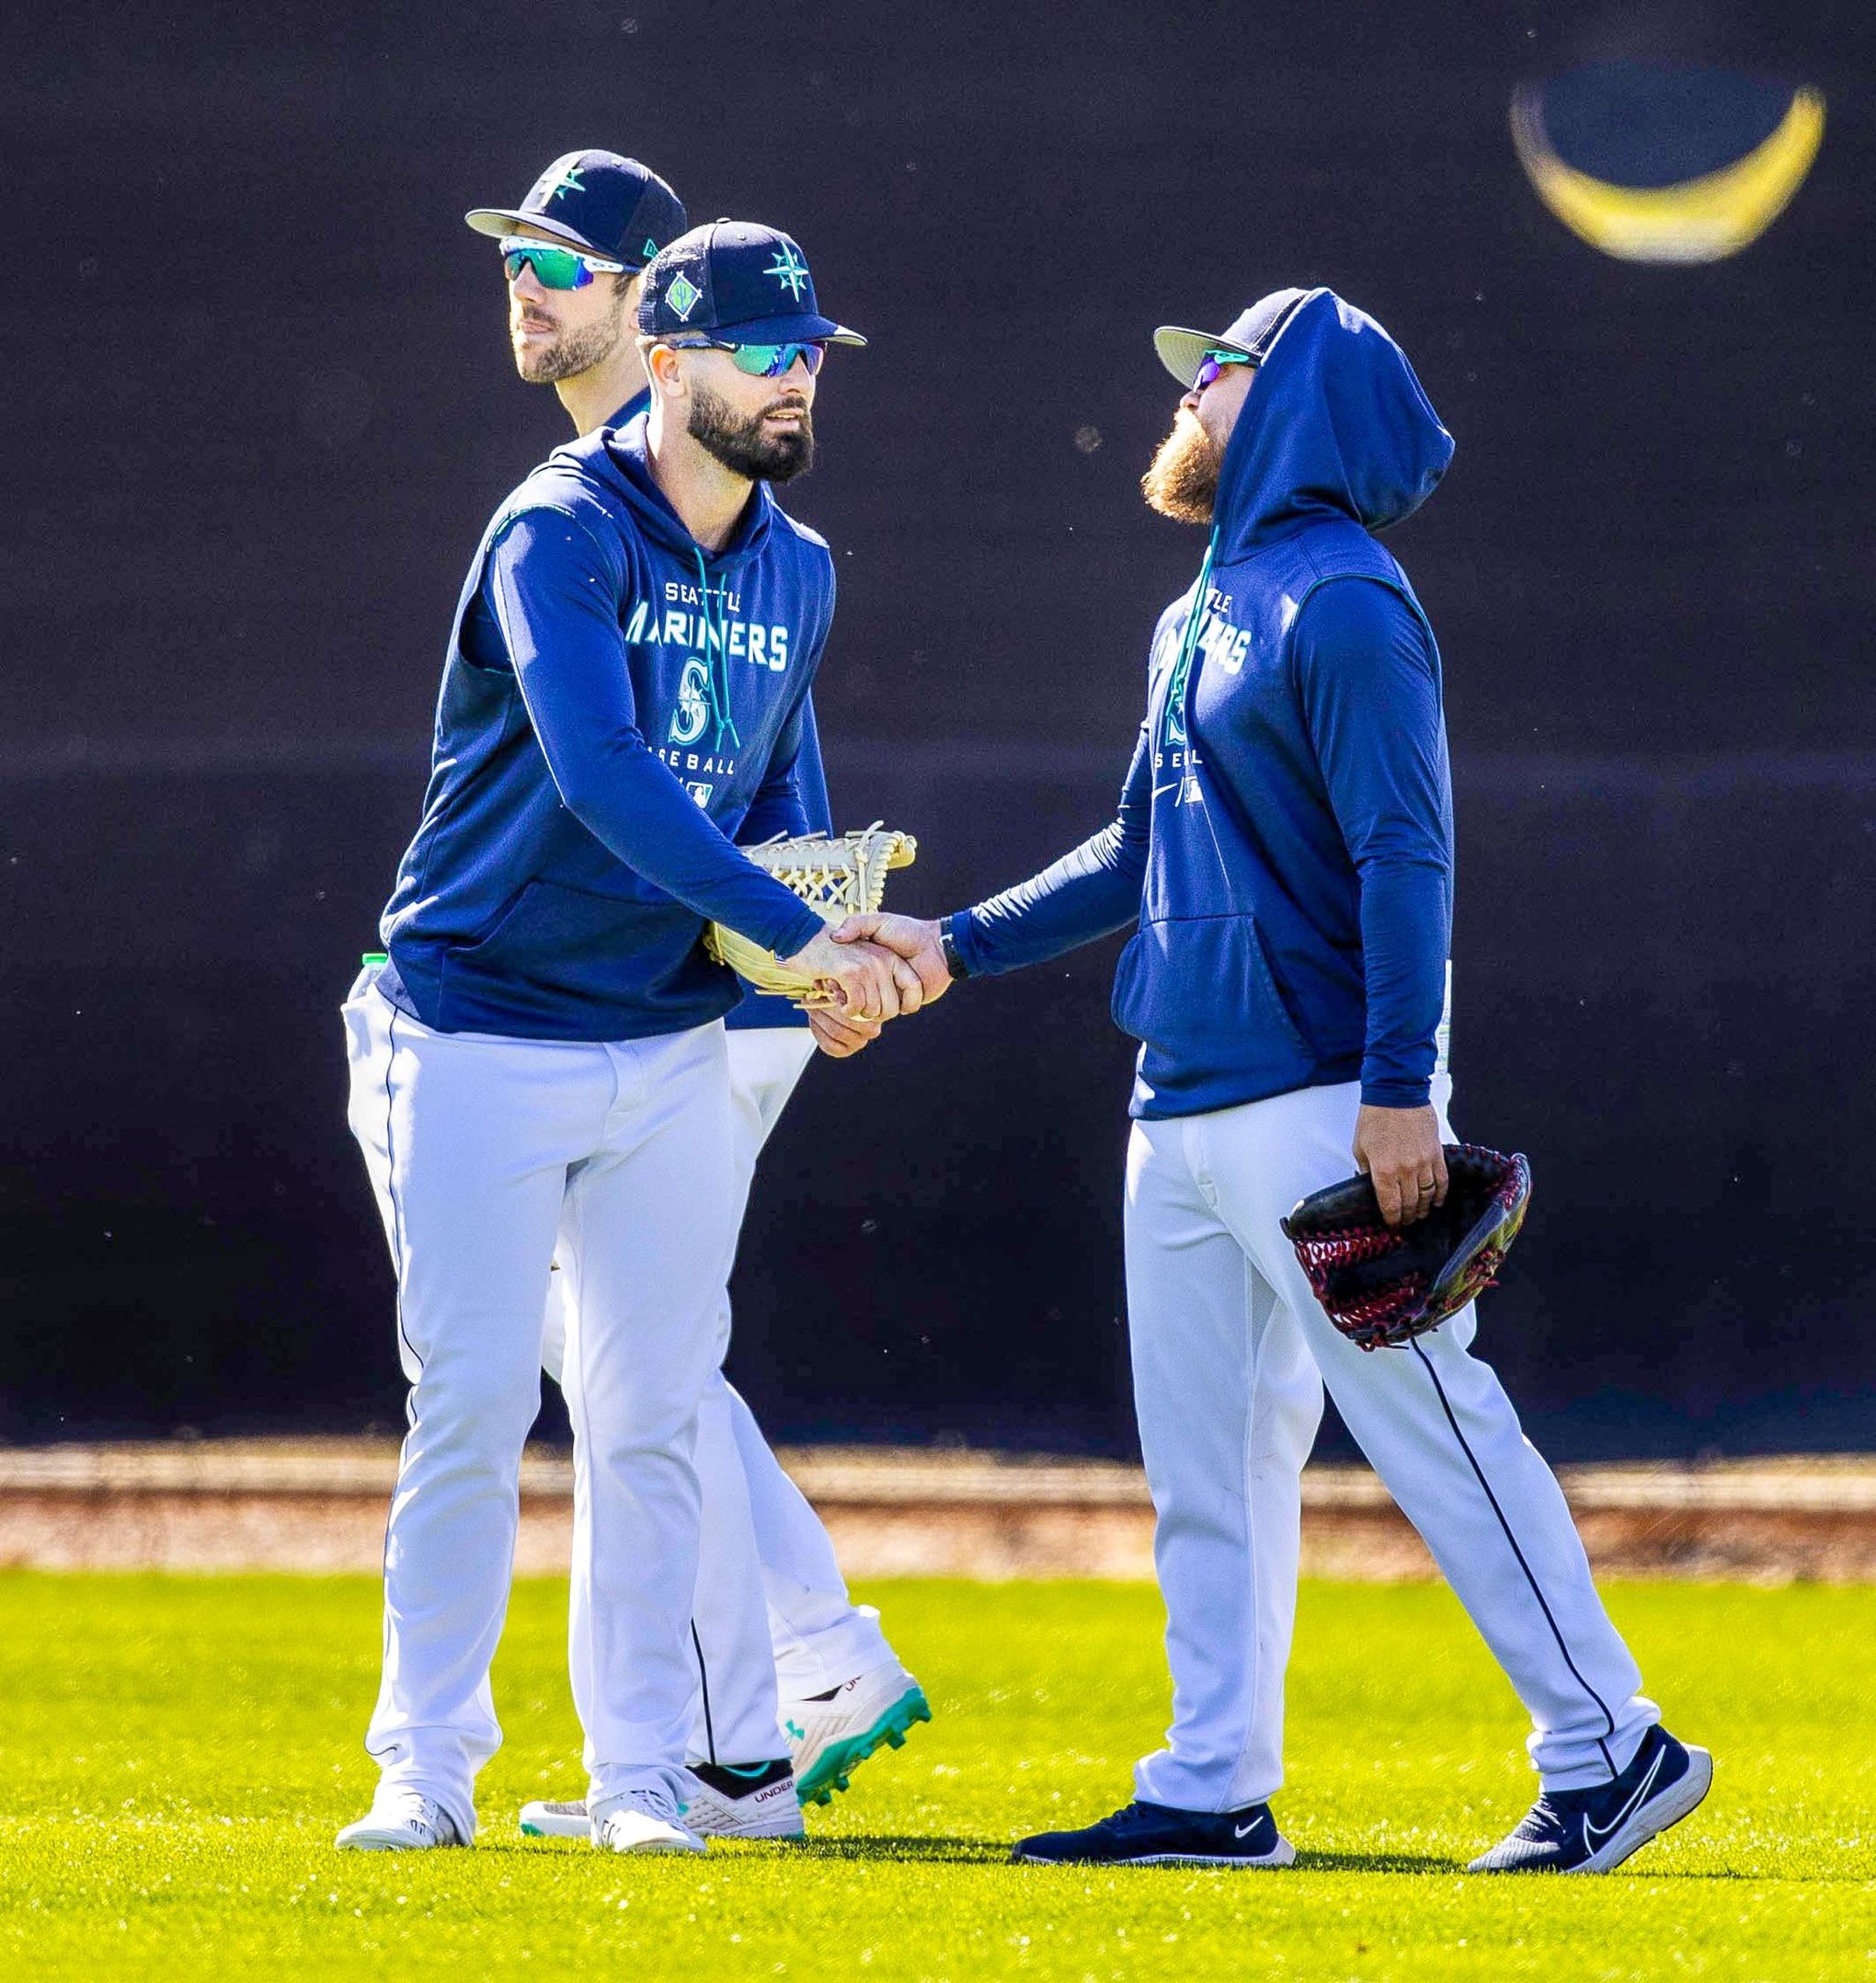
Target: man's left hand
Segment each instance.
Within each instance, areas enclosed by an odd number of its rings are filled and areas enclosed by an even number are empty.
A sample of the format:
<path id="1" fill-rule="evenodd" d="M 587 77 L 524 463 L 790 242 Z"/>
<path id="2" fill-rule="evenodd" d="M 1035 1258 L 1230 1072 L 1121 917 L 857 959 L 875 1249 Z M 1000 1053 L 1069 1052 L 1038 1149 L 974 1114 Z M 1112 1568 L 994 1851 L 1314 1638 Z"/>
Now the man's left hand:
<path id="1" fill-rule="evenodd" d="M 1384 1221 L 1390 1227 L 1413 1223 L 1446 1199 L 1448 1180 L 1436 1113 L 1430 1104 L 1406 1109 L 1363 1105 L 1359 1109 L 1353 1150 L 1356 1168 L 1370 1177 Z"/>

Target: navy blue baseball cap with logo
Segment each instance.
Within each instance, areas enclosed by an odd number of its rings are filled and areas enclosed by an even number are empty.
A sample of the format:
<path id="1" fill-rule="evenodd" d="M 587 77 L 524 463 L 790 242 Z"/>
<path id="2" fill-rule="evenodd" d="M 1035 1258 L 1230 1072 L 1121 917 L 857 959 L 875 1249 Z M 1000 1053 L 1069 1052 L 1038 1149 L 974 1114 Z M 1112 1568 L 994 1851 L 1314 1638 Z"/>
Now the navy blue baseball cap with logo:
<path id="1" fill-rule="evenodd" d="M 864 347 L 866 338 L 820 314 L 811 276 L 797 244 L 783 232 L 756 224 L 722 219 L 689 231 L 662 250 L 646 270 L 638 308 L 638 327 L 643 334 L 658 338 L 699 334 L 744 344 L 818 340 Z"/>
<path id="2" fill-rule="evenodd" d="M 474 209 L 464 217 L 470 228 L 497 238 L 511 234 L 520 223 L 603 259 L 617 260 L 633 271 L 646 267 L 662 248 L 683 234 L 688 217 L 675 192 L 662 178 L 637 161 L 609 151 L 589 149 L 563 155 L 544 169 L 517 209 Z"/>

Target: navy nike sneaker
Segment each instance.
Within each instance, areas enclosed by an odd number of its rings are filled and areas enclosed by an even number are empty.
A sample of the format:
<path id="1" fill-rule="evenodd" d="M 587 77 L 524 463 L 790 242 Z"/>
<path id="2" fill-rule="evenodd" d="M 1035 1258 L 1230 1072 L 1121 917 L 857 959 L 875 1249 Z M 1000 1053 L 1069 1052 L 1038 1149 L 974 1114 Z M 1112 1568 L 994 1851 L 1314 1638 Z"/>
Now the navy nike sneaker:
<path id="1" fill-rule="evenodd" d="M 1605 1873 L 1620 1864 L 1652 1839 L 1689 1815 L 1706 1796 L 1714 1772 L 1711 1755 L 1704 1749 L 1684 1745 L 1657 1725 L 1649 1730 L 1628 1766 L 1612 1782 L 1590 1790 L 1545 1792 L 1512 1833 L 1468 1866 L 1472 1873 L 1530 1872 Z"/>
<path id="2" fill-rule="evenodd" d="M 1137 1802 L 1082 1829 L 1035 1835 L 1015 1844 L 1012 1860 L 1028 1863 L 1192 1863 L 1232 1867 L 1283 1867 L 1294 1863 L 1295 1849 L 1280 1835 L 1267 1802 L 1217 1815 Z"/>

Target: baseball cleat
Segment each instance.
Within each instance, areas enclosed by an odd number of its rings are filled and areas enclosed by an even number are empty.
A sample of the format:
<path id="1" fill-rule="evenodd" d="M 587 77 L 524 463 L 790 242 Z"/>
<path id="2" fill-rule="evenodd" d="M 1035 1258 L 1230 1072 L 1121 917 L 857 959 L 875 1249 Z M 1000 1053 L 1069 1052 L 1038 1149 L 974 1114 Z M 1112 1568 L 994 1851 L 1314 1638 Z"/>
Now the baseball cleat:
<path id="1" fill-rule="evenodd" d="M 1014 1863 L 1048 1864 L 1147 1864 L 1181 1863 L 1231 1867 L 1287 1867 L 1295 1861 L 1294 1848 L 1281 1836 L 1267 1802 L 1216 1815 L 1136 1801 L 1084 1829 L 1038 1834 L 1017 1842 L 1011 1854 Z"/>
<path id="2" fill-rule="evenodd" d="M 519 1816 L 520 1829 L 524 1836 L 590 1840 L 591 1827 L 585 1801 L 555 1801 L 535 1800 L 523 1805 Z"/>
<path id="3" fill-rule="evenodd" d="M 834 1792 L 849 1789 L 852 1771 L 883 1747 L 900 1748 L 913 1725 L 932 1720 L 930 1705 L 914 1678 L 893 1658 L 819 1694 L 783 1701 L 781 1721 L 790 1744 L 798 1794 L 802 1804 L 829 1805 Z"/>
<path id="4" fill-rule="evenodd" d="M 699 1764 L 691 1766 L 685 1797 L 679 1810 L 686 1828 L 700 1836 L 749 1839 L 795 1839 L 806 1835 L 791 1763 L 783 1759 L 746 1766 Z M 520 1830 L 526 1836 L 587 1840 L 592 1831 L 585 1801 L 536 1801 L 525 1804 L 520 1814 Z"/>
<path id="5" fill-rule="evenodd" d="M 593 1843 L 600 1849 L 620 1853 L 704 1853 L 705 1841 L 684 1824 L 679 1805 L 663 1791 L 647 1788 L 629 1792 L 607 1802 L 592 1830 Z"/>
<path id="6" fill-rule="evenodd" d="M 1610 1782 L 1589 1790 L 1544 1792 L 1514 1831 L 1468 1866 L 1470 1873 L 1542 1872 L 1593 1874 L 1613 1870 L 1655 1836 L 1687 1817 L 1707 1795 L 1714 1770 L 1710 1751 L 1680 1743 L 1658 1725 L 1650 1729 L 1628 1766 Z"/>
<path id="7" fill-rule="evenodd" d="M 743 1766 L 700 1763 L 690 1765 L 681 1812 L 685 1824 L 702 1836 L 755 1840 L 798 1839 L 806 1834 L 792 1761 L 785 1758 L 763 1763 Z"/>
<path id="8" fill-rule="evenodd" d="M 381 1792 L 365 1817 L 343 1828 L 333 1841 L 337 1850 L 381 1851 L 422 1850 L 463 1846 L 468 1843 L 438 1802 L 414 1791 Z"/>

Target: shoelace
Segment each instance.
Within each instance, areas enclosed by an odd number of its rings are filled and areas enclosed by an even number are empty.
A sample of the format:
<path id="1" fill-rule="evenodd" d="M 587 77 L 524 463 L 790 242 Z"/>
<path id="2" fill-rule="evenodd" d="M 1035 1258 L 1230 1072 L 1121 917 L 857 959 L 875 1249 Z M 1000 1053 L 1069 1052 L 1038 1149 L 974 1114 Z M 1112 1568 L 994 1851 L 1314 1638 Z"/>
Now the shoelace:
<path id="1" fill-rule="evenodd" d="M 418 1792 L 402 1792 L 388 1800 L 384 1814 L 391 1822 L 425 1826 L 440 1834 L 445 1829 L 445 1820 L 440 1805 L 435 1801 Z"/>
<path id="2" fill-rule="evenodd" d="M 648 1788 L 631 1794 L 630 1803 L 610 1816 L 620 1816 L 624 1809 L 631 1808 L 664 1822 L 675 1825 L 680 1821 L 678 1806 L 667 1794 L 656 1789 Z"/>
<path id="3" fill-rule="evenodd" d="M 1565 1810 L 1548 1794 L 1541 1794 L 1517 1828 L 1518 1835 L 1539 1838 L 1552 1834 L 1560 1834 L 1568 1830 L 1571 1818 L 1579 1813 Z"/>

